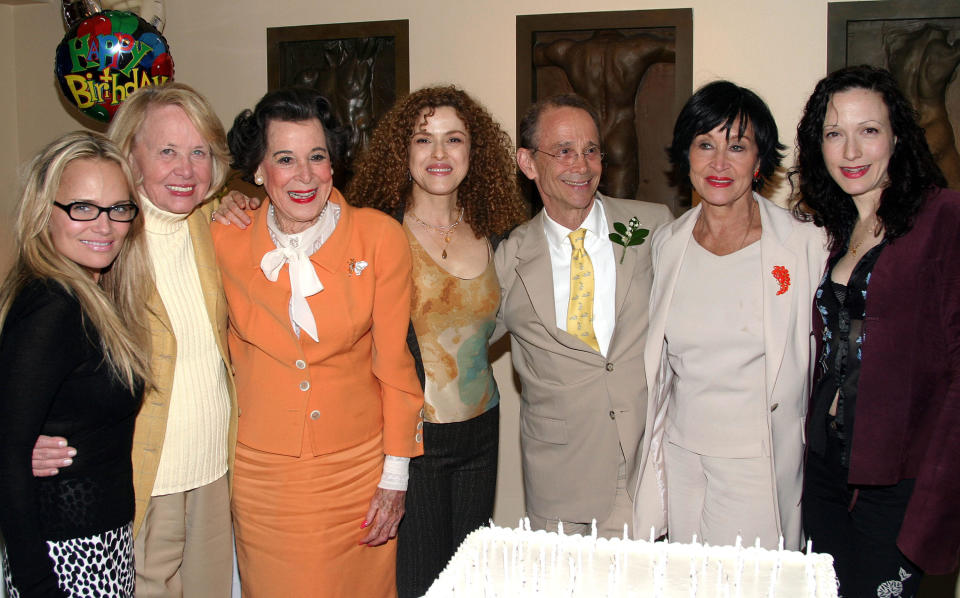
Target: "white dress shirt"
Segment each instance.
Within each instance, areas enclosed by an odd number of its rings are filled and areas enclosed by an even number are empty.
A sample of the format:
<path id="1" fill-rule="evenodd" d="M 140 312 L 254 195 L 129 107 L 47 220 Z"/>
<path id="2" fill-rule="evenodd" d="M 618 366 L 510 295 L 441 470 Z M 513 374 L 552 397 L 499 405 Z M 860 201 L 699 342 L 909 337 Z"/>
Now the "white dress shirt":
<path id="1" fill-rule="evenodd" d="M 591 260 L 594 273 L 594 291 L 593 326 L 601 354 L 606 356 L 614 328 L 615 316 L 616 267 L 613 245 L 608 236 L 609 232 L 601 200 L 597 198 L 587 216 L 579 228 L 587 229 L 584 247 Z M 550 251 L 557 328 L 565 331 L 570 294 L 570 277 L 572 245 L 567 235 L 574 231 L 554 221 L 544 212 L 544 230 Z"/>

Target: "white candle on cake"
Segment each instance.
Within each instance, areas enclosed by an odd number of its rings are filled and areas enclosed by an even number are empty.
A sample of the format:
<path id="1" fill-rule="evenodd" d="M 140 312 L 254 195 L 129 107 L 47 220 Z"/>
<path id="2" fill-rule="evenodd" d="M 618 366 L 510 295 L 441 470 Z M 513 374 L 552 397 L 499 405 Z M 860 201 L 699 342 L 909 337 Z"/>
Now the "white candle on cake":
<path id="1" fill-rule="evenodd" d="M 623 575 L 622 559 L 621 552 L 614 550 L 615 578 L 615 588 L 618 592 L 622 584 L 622 573 Z"/>
<path id="2" fill-rule="evenodd" d="M 701 571 L 701 577 L 706 584 L 707 581 L 707 574 L 708 566 L 710 558 L 710 552 L 701 544 L 697 544 L 703 557 Z"/>
<path id="3" fill-rule="evenodd" d="M 540 587 L 544 575 L 545 569 L 545 560 L 544 547 L 541 546 L 539 556 L 539 568 L 538 587 Z"/>
<path id="4" fill-rule="evenodd" d="M 503 577 L 504 581 L 504 587 L 509 587 L 510 573 L 508 566 L 508 553 L 506 547 L 503 547 L 502 554 Z"/>
<path id="5" fill-rule="evenodd" d="M 665 596 L 666 589 L 665 584 L 667 559 L 666 558 L 667 543 L 657 543 L 654 558 L 653 583 L 653 595 L 657 597 Z"/>
<path id="6" fill-rule="evenodd" d="M 735 576 L 734 579 L 734 593 L 737 598 L 741 598 L 742 592 L 742 586 L 744 563 L 744 549 L 743 549 L 741 536 L 738 533 L 736 540 Z"/>
<path id="7" fill-rule="evenodd" d="M 781 536 L 780 546 L 780 550 L 778 550 L 771 568 L 770 583 L 768 595 L 769 598 L 775 598 L 781 560 L 783 540 Z"/>
<path id="8" fill-rule="evenodd" d="M 520 545 L 515 542 L 510 552 L 514 553 L 511 556 L 511 566 L 513 568 L 514 578 L 519 577 L 522 582 L 523 578 L 523 571 L 520 565 Z"/>

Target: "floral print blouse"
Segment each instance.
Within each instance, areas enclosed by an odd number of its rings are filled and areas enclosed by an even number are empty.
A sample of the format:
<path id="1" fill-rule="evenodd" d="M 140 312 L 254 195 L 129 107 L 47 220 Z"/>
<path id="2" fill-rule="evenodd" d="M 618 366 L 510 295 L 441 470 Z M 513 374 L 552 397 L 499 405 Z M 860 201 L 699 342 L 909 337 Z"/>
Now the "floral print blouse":
<path id="1" fill-rule="evenodd" d="M 815 305 L 823 320 L 822 349 L 816 366 L 813 396 L 812 415 L 809 419 L 807 434 L 810 450 L 819 455 L 824 456 L 828 431 L 842 441 L 841 464 L 848 466 L 853 429 L 862 350 L 867 331 L 865 327 L 867 291 L 872 270 L 887 242 L 885 240 L 864 254 L 854 268 L 846 286 L 831 280 L 833 268 L 845 252 L 838 253 L 830 259 L 824 276 L 815 295 Z M 838 398 L 836 416 L 828 415 L 834 396 Z"/>

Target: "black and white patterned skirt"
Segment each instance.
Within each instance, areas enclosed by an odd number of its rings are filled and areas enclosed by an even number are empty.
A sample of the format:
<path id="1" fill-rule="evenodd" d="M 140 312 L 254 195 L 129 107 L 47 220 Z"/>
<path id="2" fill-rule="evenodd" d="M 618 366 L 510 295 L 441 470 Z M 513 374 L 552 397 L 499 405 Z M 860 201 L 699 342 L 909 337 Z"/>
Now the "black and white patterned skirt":
<path id="1" fill-rule="evenodd" d="M 54 563 L 54 570 L 60 588 L 73 598 L 94 598 L 105 597 L 130 598 L 134 597 L 135 576 L 132 522 L 121 527 L 91 536 L 60 541 L 47 541 L 49 554 Z M 2 553 L 4 579 L 8 598 L 20 598 L 20 593 L 12 582 L 7 554 L 5 547 Z"/>

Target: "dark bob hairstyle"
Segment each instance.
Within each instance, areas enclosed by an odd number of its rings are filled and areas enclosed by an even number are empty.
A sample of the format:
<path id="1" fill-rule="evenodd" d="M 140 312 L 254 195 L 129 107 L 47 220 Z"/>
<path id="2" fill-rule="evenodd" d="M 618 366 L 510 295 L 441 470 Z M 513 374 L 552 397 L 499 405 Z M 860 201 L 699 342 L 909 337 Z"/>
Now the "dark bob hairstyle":
<path id="1" fill-rule="evenodd" d="M 829 175 L 822 153 L 823 126 L 828 104 L 835 93 L 856 89 L 866 89 L 880 94 L 887 109 L 896 143 L 887 167 L 888 184 L 882 193 L 877 215 L 887 239 L 894 239 L 908 232 L 918 211 L 931 188 L 946 186 L 946 182 L 929 149 L 923 130 L 917 123 L 915 110 L 899 89 L 893 76 L 887 70 L 862 64 L 838 70 L 819 81 L 807 103 L 797 131 L 797 165 L 790 173 L 791 183 L 799 193 L 795 213 L 812 215 L 814 222 L 826 228 L 833 249 L 846 247 L 858 215 L 854 202 Z"/>
<path id="2" fill-rule="evenodd" d="M 235 118 L 233 126 L 226 137 L 233 159 L 231 167 L 241 172 L 245 181 L 252 182 L 254 174 L 265 156 L 267 142 L 267 126 L 272 121 L 298 122 L 315 119 L 321 123 L 327 143 L 331 163 L 335 165 L 339 163 L 346 145 L 347 131 L 341 128 L 335 116 L 330 102 L 317 91 L 307 88 L 288 88 L 266 93 L 252 111 L 248 109 L 243 111 Z"/>
<path id="3" fill-rule="evenodd" d="M 786 146 L 780 143 L 776 123 L 767 105 L 755 92 L 728 81 L 723 80 L 710 83 L 698 89 L 684 105 L 675 124 L 672 143 L 667 149 L 675 183 L 689 186 L 689 149 L 695 137 L 707 133 L 720 126 L 725 128 L 728 140 L 734 123 L 738 122 L 737 138 L 743 136 L 748 125 L 752 124 L 760 163 L 758 176 L 754 178 L 752 185 L 753 191 L 759 191 L 780 165 Z"/>

